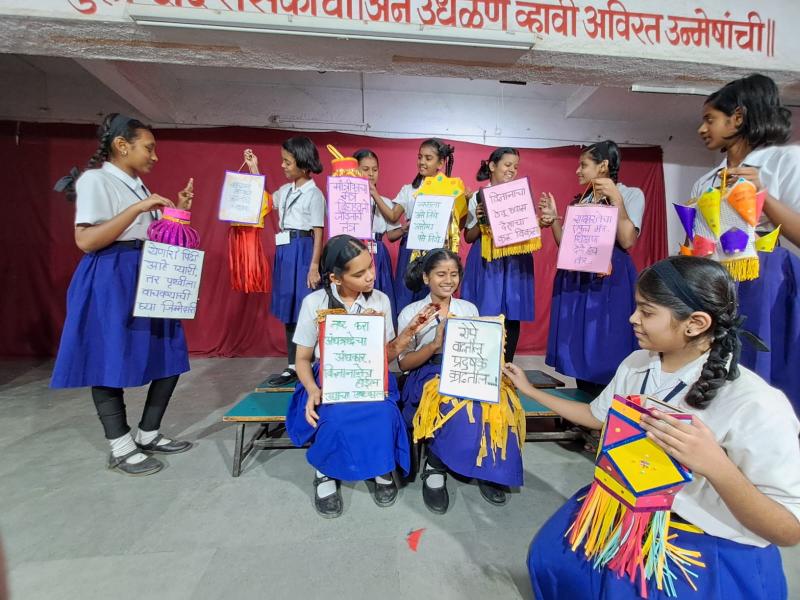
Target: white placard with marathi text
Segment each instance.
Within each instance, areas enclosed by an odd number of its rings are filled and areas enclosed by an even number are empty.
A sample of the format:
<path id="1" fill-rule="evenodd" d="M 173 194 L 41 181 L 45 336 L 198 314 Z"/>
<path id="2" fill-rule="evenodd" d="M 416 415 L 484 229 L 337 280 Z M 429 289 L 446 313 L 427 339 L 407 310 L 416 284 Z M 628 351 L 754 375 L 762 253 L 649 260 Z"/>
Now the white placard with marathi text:
<path id="1" fill-rule="evenodd" d="M 229 222 L 243 223 L 256 225 L 260 223 L 261 215 L 264 199 L 265 176 L 230 171 L 226 171 L 221 193 L 219 211 L 219 220 Z"/>
<path id="2" fill-rule="evenodd" d="M 413 250 L 429 250 L 444 247 L 455 198 L 450 196 L 418 195 L 415 202 L 408 235 L 407 248 Z"/>
<path id="3" fill-rule="evenodd" d="M 370 315 L 332 314 L 325 317 L 323 342 L 321 351 L 320 372 L 323 403 L 381 401 L 385 399 L 386 360 L 385 355 L 385 320 L 383 315 Z"/>
<path id="4" fill-rule="evenodd" d="M 133 313 L 134 317 L 166 318 L 177 319 L 195 319 L 204 257 L 204 251 L 150 241 L 145 241 L 143 248 Z"/>
<path id="5" fill-rule="evenodd" d="M 498 403 L 500 398 L 500 389 L 504 330 L 501 320 L 449 317 L 446 322 L 442 365 L 439 388 L 440 394 L 459 398 L 464 398 L 483 402 Z"/>

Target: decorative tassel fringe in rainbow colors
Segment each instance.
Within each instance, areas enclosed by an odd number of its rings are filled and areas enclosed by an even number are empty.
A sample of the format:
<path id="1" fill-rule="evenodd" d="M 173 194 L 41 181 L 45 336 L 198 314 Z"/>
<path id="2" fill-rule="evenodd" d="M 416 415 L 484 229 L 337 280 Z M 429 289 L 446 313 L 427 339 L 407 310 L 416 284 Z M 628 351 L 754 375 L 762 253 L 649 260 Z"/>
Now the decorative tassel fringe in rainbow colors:
<path id="1" fill-rule="evenodd" d="M 191 212 L 175 208 L 164 207 L 162 218 L 152 222 L 148 228 L 147 235 L 149 240 L 162 243 L 194 249 L 200 246 L 199 235 L 196 230 L 190 227 Z"/>
<path id="2" fill-rule="evenodd" d="M 526 433 L 525 414 L 515 389 L 504 376 L 501 382 L 500 400 L 498 404 L 482 402 L 481 442 L 476 458 L 476 466 L 480 466 L 491 450 L 491 459 L 496 462 L 498 449 L 501 460 L 505 460 L 509 431 L 516 435 L 518 447 L 522 449 Z M 467 411 L 469 423 L 476 423 L 473 410 L 473 401 L 446 396 L 439 394 L 439 376 L 437 375 L 425 384 L 419 406 L 413 420 L 413 431 L 414 441 L 433 437 L 435 432 L 462 409 Z M 442 413 L 442 407 L 448 405 L 452 407 L 446 415 Z M 489 432 L 489 439 L 487 443 L 487 424 Z"/>
<path id="3" fill-rule="evenodd" d="M 641 598 L 648 598 L 648 584 L 654 580 L 657 588 L 670 597 L 676 597 L 675 582 L 680 572 L 694 591 L 698 589 L 693 580 L 699 577 L 693 567 L 705 567 L 699 552 L 679 548 L 675 542 L 678 534 L 669 530 L 676 529 L 702 534 L 701 530 L 691 525 L 672 521 L 670 511 L 675 495 L 692 477 L 691 473 L 647 437 L 640 424 L 641 416 L 650 412 L 642 406 L 644 396 L 614 397 L 603 430 L 596 463 L 594 480 L 572 524 L 565 534 L 573 552 L 581 551 L 597 570 L 607 568 L 620 577 L 627 577 L 637 587 Z M 687 418 L 687 414 L 675 414 L 675 418 Z"/>
<path id="4" fill-rule="evenodd" d="M 509 256 L 529 254 L 542 248 L 541 237 L 534 238 L 530 240 L 502 247 L 496 247 L 494 244 L 491 229 L 488 225 L 480 225 L 481 235 L 481 257 L 488 262 Z"/>

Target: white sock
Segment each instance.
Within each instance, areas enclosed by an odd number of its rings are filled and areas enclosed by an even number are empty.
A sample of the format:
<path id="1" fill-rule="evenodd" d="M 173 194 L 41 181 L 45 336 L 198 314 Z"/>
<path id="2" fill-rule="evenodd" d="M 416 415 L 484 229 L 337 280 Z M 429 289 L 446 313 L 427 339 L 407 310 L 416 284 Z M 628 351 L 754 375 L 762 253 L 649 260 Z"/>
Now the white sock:
<path id="1" fill-rule="evenodd" d="M 392 474 L 388 473 L 384 476 L 376 476 L 374 481 L 378 484 L 385 485 L 389 485 L 393 483 Z"/>
<path id="2" fill-rule="evenodd" d="M 425 483 L 429 488 L 436 489 L 443 487 L 445 483 L 444 475 L 435 473 L 429 475 L 425 481 Z M 426 473 L 430 471 L 427 467 L 426 463 Z"/>
<path id="3" fill-rule="evenodd" d="M 144 431 L 140 429 L 137 431 L 136 438 L 136 443 L 143 445 L 150 444 L 159 434 L 159 430 L 149 431 Z M 162 436 L 157 445 L 163 445 L 168 443 L 172 440 Z"/>
<path id="4" fill-rule="evenodd" d="M 332 479 L 318 485 L 316 489 L 316 493 L 319 498 L 324 498 L 334 494 L 336 491 L 336 480 Z M 316 473 L 316 477 L 319 478 L 325 477 L 324 474 L 317 470 Z"/>
<path id="5" fill-rule="evenodd" d="M 296 371 L 296 365 L 294 363 L 287 365 L 287 369 L 292 369 L 290 370 Z"/>
<path id="6" fill-rule="evenodd" d="M 109 441 L 111 448 L 112 455 L 118 458 L 138 449 L 130 433 L 126 433 L 126 434 L 118 438 L 113 439 Z M 147 459 L 146 455 L 140 452 L 139 452 L 129 457 L 125 462 L 132 464 L 137 464 Z"/>

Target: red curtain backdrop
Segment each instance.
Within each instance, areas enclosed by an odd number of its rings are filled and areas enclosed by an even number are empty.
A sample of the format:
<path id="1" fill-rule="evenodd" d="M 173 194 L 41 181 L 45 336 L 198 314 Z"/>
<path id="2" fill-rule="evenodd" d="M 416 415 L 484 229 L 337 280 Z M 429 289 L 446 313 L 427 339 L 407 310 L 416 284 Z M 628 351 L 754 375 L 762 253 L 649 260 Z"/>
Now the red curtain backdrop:
<path id="1" fill-rule="evenodd" d="M 84 166 L 96 147 L 94 126 L 0 122 L 0 152 L 4 218 L 0 224 L 0 271 L 3 290 L 0 296 L 0 356 L 48 357 L 56 354 L 65 313 L 66 290 L 81 253 L 75 245 L 73 234 L 74 205 L 52 190 L 54 182 L 73 166 Z M 280 143 L 293 132 L 245 128 L 162 130 L 156 132 L 158 163 L 145 182 L 150 189 L 173 199 L 189 178 L 193 176 L 195 193 L 192 225 L 200 232 L 205 258 L 202 291 L 196 320 L 184 322 L 191 353 L 202 356 L 265 356 L 286 354 L 282 324 L 268 313 L 268 294 L 244 294 L 231 290 L 227 262 L 227 224 L 217 221 L 218 199 L 225 170 L 236 170 L 242 163 L 242 151 L 248 147 L 255 150 L 270 193 L 285 182 L 280 166 Z M 661 148 L 657 147 L 624 148 L 620 180 L 645 192 L 646 204 L 642 234 L 632 254 L 639 270 L 666 255 L 666 217 Z M 410 182 L 415 174 L 419 139 L 385 139 L 326 132 L 308 134 L 317 144 L 326 171 L 315 179 L 323 191 L 331 162 L 325 146 L 333 143 L 345 156 L 362 147 L 372 148 L 380 158 L 380 191 L 392 199 L 403 184 Z M 554 193 L 561 209 L 580 191 L 575 174 L 580 150 L 578 146 L 521 150 L 520 176 L 529 176 L 536 199 L 543 190 Z M 548 230 L 543 231 L 543 248 L 535 254 L 536 294 L 536 321 L 523 324 L 519 353 L 543 353 L 546 346 L 550 301 L 557 249 Z M 481 159 L 487 159 L 492 147 L 462 142 L 450 142 L 456 147 L 454 175 L 462 178 L 467 186 L 476 189 L 475 175 Z M 269 223 L 263 234 L 264 247 L 270 263 L 274 252 L 273 229 Z M 464 258 L 469 246 L 462 245 Z"/>

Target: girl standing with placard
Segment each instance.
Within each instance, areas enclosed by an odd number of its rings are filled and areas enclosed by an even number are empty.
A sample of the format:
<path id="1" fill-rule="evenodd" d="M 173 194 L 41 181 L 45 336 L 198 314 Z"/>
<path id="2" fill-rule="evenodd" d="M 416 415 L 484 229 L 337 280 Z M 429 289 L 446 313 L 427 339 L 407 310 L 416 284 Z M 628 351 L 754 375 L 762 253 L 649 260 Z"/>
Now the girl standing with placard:
<path id="1" fill-rule="evenodd" d="M 481 189 L 469 199 L 469 212 L 465 229 L 465 241 L 472 244 L 468 255 L 461 297 L 477 305 L 481 315 L 505 315 L 506 338 L 505 361 L 509 362 L 513 360 L 520 334 L 521 321 L 534 321 L 534 265 L 532 249 L 541 245 L 519 244 L 526 247 L 518 253 L 505 255 L 488 260 L 482 256 L 483 245 L 488 244 L 490 254 L 493 247 L 492 234 L 485 212 L 485 204 L 478 198 L 483 196 Z M 479 181 L 489 181 L 489 185 L 496 185 L 512 181 L 516 178 L 520 160 L 518 151 L 513 147 L 496 148 L 487 160 L 483 161 L 475 178 Z"/>
<path id="2" fill-rule="evenodd" d="M 558 372 L 576 378 L 578 388 L 596 396 L 608 384 L 622 360 L 638 347 L 628 318 L 635 308 L 634 299 L 636 268 L 628 252 L 635 244 L 641 230 L 645 199 L 641 189 L 626 186 L 618 182 L 621 154 L 615 142 L 607 140 L 589 146 L 581 154 L 576 174 L 580 185 L 586 186 L 585 191 L 573 200 L 573 204 L 600 203 L 609 204 L 618 208 L 616 239 L 611 262 L 611 273 L 604 275 L 559 269 L 554 280 L 546 360 L 546 364 L 555 368 Z M 557 245 L 561 242 L 562 230 L 555 199 L 552 194 L 544 193 L 540 197 L 541 227 L 551 227 Z"/>
<path id="3" fill-rule="evenodd" d="M 149 193 L 140 176 L 149 173 L 157 161 L 154 136 L 150 127 L 128 116 L 113 113 L 106 116 L 98 131 L 99 145 L 85 172 L 74 183 L 76 195 L 75 242 L 85 254 L 72 277 L 67 298 L 67 314 L 51 383 L 52 388 L 90 387 L 95 406 L 111 448 L 108 467 L 128 475 L 148 475 L 160 471 L 164 465 L 150 453 L 171 454 L 189 450 L 193 445 L 187 441 L 170 440 L 159 433 L 160 424 L 181 373 L 189 370 L 188 352 L 181 324 L 179 320 L 132 317 L 143 244 L 150 224 L 157 218 L 160 208 L 175 206 L 168 198 Z M 127 422 L 123 388 L 146 385 L 150 384 L 136 437 L 132 437 Z M 178 209 L 191 209 L 193 192 L 191 179 L 179 196 Z"/>

